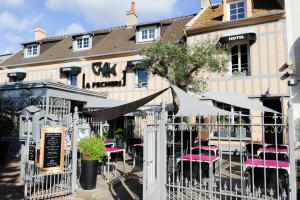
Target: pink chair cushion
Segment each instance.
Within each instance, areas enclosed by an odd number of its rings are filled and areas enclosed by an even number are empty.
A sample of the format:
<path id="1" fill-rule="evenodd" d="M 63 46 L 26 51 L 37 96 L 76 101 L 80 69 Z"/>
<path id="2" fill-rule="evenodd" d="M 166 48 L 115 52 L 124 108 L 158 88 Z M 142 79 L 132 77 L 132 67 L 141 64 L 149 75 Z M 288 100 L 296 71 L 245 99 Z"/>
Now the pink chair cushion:
<path id="1" fill-rule="evenodd" d="M 135 144 L 132 146 L 137 147 L 144 147 L 144 144 Z"/>
<path id="2" fill-rule="evenodd" d="M 108 153 L 117 152 L 125 150 L 126 149 L 120 148 L 106 148 L 106 152 Z"/>
<path id="3" fill-rule="evenodd" d="M 264 160 L 262 159 L 253 159 L 253 166 L 264 167 Z M 265 160 L 265 167 L 275 167 L 277 166 L 276 164 L 276 160 Z M 289 167 L 289 163 L 286 161 L 278 161 L 278 166 L 278 167 L 283 168 L 287 168 Z M 252 159 L 250 159 L 245 162 L 246 165 L 252 165 Z"/>
<path id="4" fill-rule="evenodd" d="M 276 153 L 276 149 L 274 148 L 261 148 L 257 150 L 261 152 L 265 151 L 267 153 Z M 288 151 L 288 149 L 277 149 L 277 152 L 280 153 L 287 153 Z"/>
<path id="5" fill-rule="evenodd" d="M 182 158 L 183 159 L 198 161 L 211 161 L 215 160 L 219 158 L 218 156 L 213 156 L 197 154 L 185 154 L 187 155 L 183 155 Z"/>

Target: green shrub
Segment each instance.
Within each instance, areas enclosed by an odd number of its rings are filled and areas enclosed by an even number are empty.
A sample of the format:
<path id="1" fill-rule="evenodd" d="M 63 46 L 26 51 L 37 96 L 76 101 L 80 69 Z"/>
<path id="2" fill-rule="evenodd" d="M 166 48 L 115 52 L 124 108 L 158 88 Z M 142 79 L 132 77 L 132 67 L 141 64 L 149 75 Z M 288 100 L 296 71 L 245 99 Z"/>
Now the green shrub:
<path id="1" fill-rule="evenodd" d="M 116 140 L 119 140 L 123 138 L 123 136 L 124 130 L 121 128 L 119 128 L 115 131 L 114 136 Z"/>
<path id="2" fill-rule="evenodd" d="M 86 139 L 82 139 L 79 143 L 79 150 L 84 160 L 97 160 L 102 159 L 105 155 L 105 147 L 103 139 L 99 138 L 84 138 Z"/>

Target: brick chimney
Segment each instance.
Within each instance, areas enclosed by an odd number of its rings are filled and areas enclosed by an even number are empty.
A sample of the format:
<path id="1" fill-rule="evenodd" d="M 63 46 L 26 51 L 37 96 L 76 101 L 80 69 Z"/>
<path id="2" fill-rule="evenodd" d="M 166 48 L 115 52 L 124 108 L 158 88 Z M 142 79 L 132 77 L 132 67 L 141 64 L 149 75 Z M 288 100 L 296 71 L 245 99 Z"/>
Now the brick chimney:
<path id="1" fill-rule="evenodd" d="M 127 18 L 127 26 L 130 27 L 131 27 L 138 24 L 138 16 L 136 12 L 136 7 L 135 2 L 132 2 L 131 4 L 131 8 L 129 12 L 128 10 L 126 14 Z"/>
<path id="2" fill-rule="evenodd" d="M 34 40 L 38 41 L 39 40 L 45 39 L 46 37 L 46 31 L 40 28 L 36 28 L 34 31 Z"/>

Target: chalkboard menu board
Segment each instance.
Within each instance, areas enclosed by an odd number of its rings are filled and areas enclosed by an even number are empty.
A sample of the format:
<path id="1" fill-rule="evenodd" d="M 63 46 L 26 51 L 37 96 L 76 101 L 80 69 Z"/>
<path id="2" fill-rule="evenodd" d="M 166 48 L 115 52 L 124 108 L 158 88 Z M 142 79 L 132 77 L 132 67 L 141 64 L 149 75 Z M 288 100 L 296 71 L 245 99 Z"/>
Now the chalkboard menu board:
<path id="1" fill-rule="evenodd" d="M 34 143 L 30 143 L 29 148 L 29 159 L 28 157 L 29 161 L 35 162 L 36 152 L 36 144 Z"/>
<path id="2" fill-rule="evenodd" d="M 64 162 L 64 149 L 65 133 L 65 129 L 63 128 L 43 128 L 42 130 L 41 151 L 41 157 L 40 162 L 42 169 L 42 171 L 47 172 L 54 172 L 61 171 L 63 170 Z"/>

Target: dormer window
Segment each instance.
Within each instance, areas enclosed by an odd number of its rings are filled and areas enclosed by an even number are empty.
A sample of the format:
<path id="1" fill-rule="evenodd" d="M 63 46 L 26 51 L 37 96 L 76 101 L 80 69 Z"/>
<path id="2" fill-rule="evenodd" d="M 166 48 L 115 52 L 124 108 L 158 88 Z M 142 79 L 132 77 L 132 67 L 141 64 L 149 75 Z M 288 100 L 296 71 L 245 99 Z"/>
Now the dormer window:
<path id="1" fill-rule="evenodd" d="M 39 54 L 39 45 L 37 44 L 34 44 L 26 46 L 25 51 L 25 57 L 31 57 L 38 56 Z"/>
<path id="2" fill-rule="evenodd" d="M 151 40 L 155 39 L 155 29 L 153 28 L 149 29 L 142 30 L 142 40 Z"/>
<path id="3" fill-rule="evenodd" d="M 144 28 L 140 28 L 137 35 L 138 39 L 137 41 L 140 42 L 149 42 L 155 40 L 159 37 L 159 28 L 155 27 L 146 27 Z"/>
<path id="4" fill-rule="evenodd" d="M 74 50 L 87 50 L 92 48 L 92 39 L 88 34 L 87 36 L 83 36 L 77 37 L 76 38 L 74 41 L 73 48 L 74 46 Z"/>
<path id="5" fill-rule="evenodd" d="M 236 1 L 234 2 L 229 4 L 229 8 L 230 20 L 244 19 L 246 16 L 246 5 L 245 1 Z"/>

